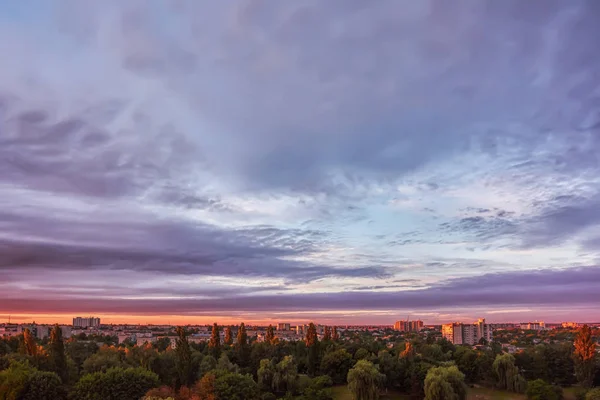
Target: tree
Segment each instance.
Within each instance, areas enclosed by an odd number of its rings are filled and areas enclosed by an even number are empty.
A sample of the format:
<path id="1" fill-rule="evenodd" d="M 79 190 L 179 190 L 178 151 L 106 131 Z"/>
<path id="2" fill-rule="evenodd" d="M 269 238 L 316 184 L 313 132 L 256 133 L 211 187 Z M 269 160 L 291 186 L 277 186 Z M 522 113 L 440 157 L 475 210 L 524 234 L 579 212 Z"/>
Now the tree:
<path id="1" fill-rule="evenodd" d="M 217 364 L 216 368 L 219 370 L 229 372 L 239 372 L 239 367 L 231 362 L 225 353 L 222 353 L 221 356 L 218 361 Z"/>
<path id="2" fill-rule="evenodd" d="M 588 391 L 585 396 L 585 400 L 600 400 L 600 388 L 595 388 Z"/>
<path id="3" fill-rule="evenodd" d="M 217 324 L 218 323 L 214 323 L 211 334 L 211 337 L 209 343 L 209 351 L 212 356 L 216 359 L 218 359 L 220 355 L 220 346 L 221 348 L 220 339 L 220 335 L 219 328 Z"/>
<path id="4" fill-rule="evenodd" d="M 83 364 L 83 370 L 85 373 L 104 372 L 109 369 L 119 367 L 123 368 L 127 366 L 124 361 L 125 357 L 125 354 L 123 350 L 110 346 L 105 345 L 100 348 L 97 353 L 93 354 L 86 359 Z"/>
<path id="5" fill-rule="evenodd" d="M 331 339 L 331 331 L 329 326 L 325 326 L 324 331 L 323 341 L 330 341 Z"/>
<path id="6" fill-rule="evenodd" d="M 265 338 L 265 342 L 270 343 L 272 343 L 273 342 L 275 338 L 274 329 L 272 325 L 269 325 L 267 329 Z"/>
<path id="7" fill-rule="evenodd" d="M 56 372 L 63 382 L 66 383 L 68 379 L 68 373 L 67 362 L 62 332 L 62 330 L 57 323 L 50 332 L 49 356 L 54 372 Z"/>
<path id="8" fill-rule="evenodd" d="M 39 371 L 34 371 L 28 378 L 23 392 L 19 399 L 20 400 L 55 400 L 66 399 L 66 392 L 62 385 L 61 380 L 57 374 L 53 372 Z"/>
<path id="9" fill-rule="evenodd" d="M 242 375 L 238 373 L 229 373 L 216 377 L 214 384 L 215 400 L 259 400 L 259 391 L 258 386 L 251 375 Z"/>
<path id="10" fill-rule="evenodd" d="M 348 372 L 352 366 L 353 361 L 351 355 L 344 349 L 340 349 L 338 350 L 326 353 L 323 358 L 321 364 L 321 373 L 330 376 L 334 383 L 339 384 L 344 383 L 346 380 Z"/>
<path id="11" fill-rule="evenodd" d="M 332 339 L 335 343 L 336 342 L 339 340 L 339 334 L 336 326 L 333 326 L 332 331 Z"/>
<path id="12" fill-rule="evenodd" d="M 348 387 L 355 400 L 377 400 L 379 397 L 379 389 L 382 385 L 382 382 L 384 377 L 371 362 L 364 360 L 360 360 L 356 364 L 348 373 L 347 379 L 348 383 Z"/>
<path id="13" fill-rule="evenodd" d="M 245 327 L 245 325 L 242 321 L 238 330 L 236 343 L 238 347 L 243 347 L 247 346 L 248 342 L 247 341 L 247 335 Z"/>
<path id="14" fill-rule="evenodd" d="M 518 369 L 515 365 L 515 358 L 510 354 L 497 355 L 492 367 L 496 375 L 497 380 L 496 380 L 498 388 L 510 391 L 520 393 L 524 392 L 526 388 L 526 382 L 522 376 L 519 373 Z"/>
<path id="15" fill-rule="evenodd" d="M 206 355 L 202 360 L 199 367 L 199 374 L 200 376 L 204 376 L 206 374 L 210 371 L 216 369 L 218 361 L 213 356 L 209 355 Z"/>
<path id="16" fill-rule="evenodd" d="M 533 381 L 528 382 L 526 391 L 526 395 L 528 400 L 562 400 L 563 396 L 562 389 L 558 386 L 554 386 L 541 379 L 538 379 Z"/>
<path id="17" fill-rule="evenodd" d="M 465 381 L 471 383 L 478 382 L 481 378 L 480 370 L 480 366 L 477 361 L 478 357 L 478 353 L 470 348 L 465 346 L 458 346 L 453 356 L 456 364 L 459 369 L 465 376 Z"/>
<path id="18" fill-rule="evenodd" d="M 100 372 L 84 375 L 74 387 L 72 393 L 74 398 L 78 400 L 139 400 L 146 392 L 155 387 L 159 386 L 159 380 L 157 375 L 149 371 L 142 368 L 131 368 L 127 369 L 117 368 L 113 368 L 104 372 Z"/>
<path id="19" fill-rule="evenodd" d="M 56 373 L 39 371 L 26 362 L 20 362 L 12 361 L 8 368 L 0 372 L 0 399 L 7 400 L 61 400 L 66 398 L 60 379 Z"/>
<path id="20" fill-rule="evenodd" d="M 224 344 L 229 346 L 232 345 L 233 342 L 232 333 L 231 327 L 227 326 L 225 330 Z"/>
<path id="21" fill-rule="evenodd" d="M 584 387 L 588 388 L 592 386 L 595 370 L 595 353 L 596 345 L 591 336 L 591 329 L 588 325 L 584 325 L 579 331 L 574 342 L 574 348 L 575 370 L 578 382 Z"/>
<path id="22" fill-rule="evenodd" d="M 434 367 L 429 370 L 425 379 L 425 400 L 462 400 L 466 399 L 467 388 L 464 382 L 464 374 L 455 366 L 448 367 Z"/>
<path id="23" fill-rule="evenodd" d="M 297 367 L 292 356 L 285 356 L 282 361 L 277 364 L 275 368 L 275 372 L 273 376 L 272 385 L 274 391 L 281 393 L 291 393 L 294 391 L 296 382 L 298 378 L 298 374 Z"/>
<path id="24" fill-rule="evenodd" d="M 38 348 L 37 345 L 36 340 L 31 331 L 27 328 L 23 331 L 23 350 L 24 354 L 32 357 L 36 357 L 38 352 Z"/>
<path id="25" fill-rule="evenodd" d="M 192 358 L 190 346 L 187 338 L 187 334 L 184 328 L 180 326 L 176 328 L 177 337 L 175 352 L 176 356 L 175 361 L 177 372 L 177 387 L 188 386 L 193 383 L 195 378 L 192 366 Z"/>
<path id="26" fill-rule="evenodd" d="M 264 391 L 268 391 L 272 390 L 273 386 L 273 378 L 275 374 L 276 369 L 276 365 L 272 360 L 266 359 L 262 359 L 260 362 L 260 366 L 257 372 L 258 382 L 260 389 Z"/>
<path id="27" fill-rule="evenodd" d="M 317 334 L 316 326 L 311 322 L 308 327 L 305 342 L 308 349 L 308 372 L 310 376 L 314 376 L 317 371 L 319 360 L 319 344 Z"/>

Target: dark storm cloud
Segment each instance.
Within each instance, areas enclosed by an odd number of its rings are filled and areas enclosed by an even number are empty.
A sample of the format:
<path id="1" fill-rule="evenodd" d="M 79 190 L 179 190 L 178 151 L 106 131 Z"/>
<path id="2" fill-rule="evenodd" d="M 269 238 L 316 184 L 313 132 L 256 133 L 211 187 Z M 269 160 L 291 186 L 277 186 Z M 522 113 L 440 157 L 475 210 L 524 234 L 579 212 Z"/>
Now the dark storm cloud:
<path id="1" fill-rule="evenodd" d="M 9 308 L 22 312 L 123 312 L 148 314 L 193 314 L 208 310 L 216 312 L 241 311 L 293 311 L 312 310 L 316 311 L 335 310 L 435 309 L 461 307 L 521 305 L 526 306 L 574 306 L 597 303 L 597 288 L 600 283 L 600 267 L 585 267 L 559 270 L 544 270 L 490 274 L 477 277 L 456 279 L 424 289 L 395 292 L 363 292 L 321 293 L 235 296 L 217 299 L 143 300 L 84 300 L 76 302 L 58 300 L 38 301 L 34 298 L 3 300 Z"/>

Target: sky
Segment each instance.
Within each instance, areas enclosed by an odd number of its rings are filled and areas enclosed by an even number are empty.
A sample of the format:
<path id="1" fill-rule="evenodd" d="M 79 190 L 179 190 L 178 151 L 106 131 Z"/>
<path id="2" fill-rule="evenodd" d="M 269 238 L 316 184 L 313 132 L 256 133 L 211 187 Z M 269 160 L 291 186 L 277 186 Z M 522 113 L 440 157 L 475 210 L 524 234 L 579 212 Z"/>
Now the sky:
<path id="1" fill-rule="evenodd" d="M 75 315 L 99 315 L 106 322 L 194 323 L 231 322 L 296 322 L 392 324 L 396 319 L 421 319 L 427 324 L 485 318 L 489 321 L 599 321 L 600 309 L 600 2 L 593 0 L 460 0 L 300 1 L 119 0 L 1 1 L 0 7 L 0 320 L 66 322 Z"/>

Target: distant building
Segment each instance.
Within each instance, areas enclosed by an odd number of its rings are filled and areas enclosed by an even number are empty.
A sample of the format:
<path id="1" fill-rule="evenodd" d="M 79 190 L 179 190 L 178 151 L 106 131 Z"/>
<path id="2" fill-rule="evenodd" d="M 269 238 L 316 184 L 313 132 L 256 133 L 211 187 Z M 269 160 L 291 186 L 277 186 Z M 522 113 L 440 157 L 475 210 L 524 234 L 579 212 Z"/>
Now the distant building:
<path id="1" fill-rule="evenodd" d="M 96 328 L 100 326 L 100 318 L 94 317 L 77 317 L 73 318 L 73 327 L 76 328 Z"/>
<path id="2" fill-rule="evenodd" d="M 396 321 L 394 325 L 394 329 L 397 331 L 406 332 L 418 332 L 423 329 L 424 323 L 423 325 L 423 321 L 419 320 L 415 320 L 411 321 Z"/>
<path id="3" fill-rule="evenodd" d="M 480 319 L 475 323 L 471 324 L 455 323 L 446 324 L 442 325 L 442 336 L 451 342 L 456 345 L 464 344 L 473 345 L 478 344 L 482 338 L 489 342 L 492 340 L 492 330 L 491 326 L 485 323 L 485 319 Z"/>
<path id="4" fill-rule="evenodd" d="M 277 330 L 280 331 L 287 331 L 291 328 L 289 323 L 278 323 L 277 326 Z"/>
<path id="5" fill-rule="evenodd" d="M 580 325 L 579 323 L 573 322 L 564 322 L 560 325 L 564 328 L 570 328 L 570 329 L 574 328 L 578 328 Z"/>
<path id="6" fill-rule="evenodd" d="M 520 329 L 527 330 L 535 330 L 537 331 L 546 329 L 545 323 L 542 321 L 537 321 L 533 322 L 530 322 L 520 323 Z"/>

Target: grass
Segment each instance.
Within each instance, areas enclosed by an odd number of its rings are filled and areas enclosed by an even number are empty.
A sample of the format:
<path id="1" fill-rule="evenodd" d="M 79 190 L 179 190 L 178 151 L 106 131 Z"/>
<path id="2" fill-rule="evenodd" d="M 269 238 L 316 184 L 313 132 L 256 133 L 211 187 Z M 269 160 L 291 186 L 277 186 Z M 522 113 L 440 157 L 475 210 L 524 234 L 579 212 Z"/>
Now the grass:
<path id="1" fill-rule="evenodd" d="M 468 388 L 467 400 L 526 400 L 526 395 L 482 387 Z M 333 399 L 336 400 L 354 400 L 353 399 L 346 385 L 341 386 L 336 386 L 332 388 Z M 383 395 L 379 398 L 382 400 L 406 400 L 410 397 L 404 394 L 394 393 L 388 393 L 387 395 Z M 576 388 L 572 387 L 570 388 L 564 388 L 564 394 L 565 400 L 575 400 L 575 394 Z"/>
<path id="2" fill-rule="evenodd" d="M 332 388 L 333 400 L 354 400 L 346 385 L 341 386 L 336 386 Z M 406 400 L 409 398 L 407 395 L 395 393 L 390 393 L 380 396 L 380 400 Z"/>

